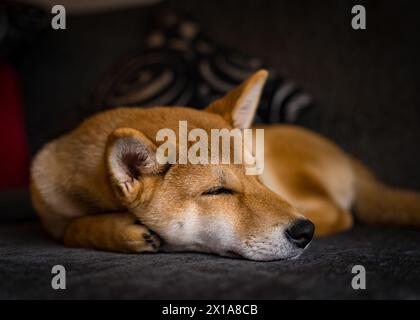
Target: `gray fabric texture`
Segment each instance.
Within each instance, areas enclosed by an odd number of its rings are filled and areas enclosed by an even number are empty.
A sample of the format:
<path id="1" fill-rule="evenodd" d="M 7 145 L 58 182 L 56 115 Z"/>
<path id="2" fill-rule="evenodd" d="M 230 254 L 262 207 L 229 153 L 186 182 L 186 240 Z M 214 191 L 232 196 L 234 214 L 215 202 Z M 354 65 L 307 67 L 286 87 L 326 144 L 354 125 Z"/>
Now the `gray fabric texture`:
<path id="1" fill-rule="evenodd" d="M 418 248 L 420 234 L 417 230 L 365 227 L 358 227 L 347 233 L 314 241 L 306 252 L 299 258 L 293 261 L 255 262 L 194 253 L 121 254 L 97 251 L 88 249 L 68 248 L 52 241 L 44 232 L 39 224 L 0 225 L 0 299 L 28 298 L 35 299 L 198 299 L 356 299 L 366 298 L 420 299 L 420 252 Z M 55 290 L 51 289 L 52 267 L 59 264 L 66 268 L 67 290 Z M 360 264 L 366 268 L 367 290 L 352 290 L 352 266 Z"/>

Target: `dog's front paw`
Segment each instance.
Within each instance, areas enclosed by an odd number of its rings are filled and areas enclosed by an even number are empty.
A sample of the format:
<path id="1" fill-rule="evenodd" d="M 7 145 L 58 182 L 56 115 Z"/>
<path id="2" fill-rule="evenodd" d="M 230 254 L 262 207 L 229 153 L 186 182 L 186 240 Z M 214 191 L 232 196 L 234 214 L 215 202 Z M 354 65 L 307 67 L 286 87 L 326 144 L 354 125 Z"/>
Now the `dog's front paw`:
<path id="1" fill-rule="evenodd" d="M 159 237 L 143 225 L 139 224 L 134 224 L 126 227 L 122 235 L 123 239 L 124 246 L 123 250 L 127 252 L 131 252 L 135 253 L 142 252 L 154 252 L 158 251 L 161 243 Z"/>

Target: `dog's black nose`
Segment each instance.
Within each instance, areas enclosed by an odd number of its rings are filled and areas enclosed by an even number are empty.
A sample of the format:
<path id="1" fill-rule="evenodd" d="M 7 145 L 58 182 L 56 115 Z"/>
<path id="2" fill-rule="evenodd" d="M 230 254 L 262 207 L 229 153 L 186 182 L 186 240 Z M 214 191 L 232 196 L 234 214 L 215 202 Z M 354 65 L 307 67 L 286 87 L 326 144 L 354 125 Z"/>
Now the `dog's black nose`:
<path id="1" fill-rule="evenodd" d="M 315 228 L 314 224 L 310 220 L 304 219 L 300 219 L 296 221 L 288 228 L 287 227 L 286 234 L 290 242 L 291 242 L 295 245 L 300 248 L 304 248 L 311 240 L 313 236 Z"/>

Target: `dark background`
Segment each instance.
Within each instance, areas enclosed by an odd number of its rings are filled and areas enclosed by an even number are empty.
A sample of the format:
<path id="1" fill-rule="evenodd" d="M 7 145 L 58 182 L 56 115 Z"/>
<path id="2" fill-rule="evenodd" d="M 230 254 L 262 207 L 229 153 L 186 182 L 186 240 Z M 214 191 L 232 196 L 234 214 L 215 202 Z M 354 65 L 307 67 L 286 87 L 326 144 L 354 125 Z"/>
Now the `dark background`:
<path id="1" fill-rule="evenodd" d="M 28 43 L 11 57 L 17 67 L 23 90 L 26 126 L 32 155 L 47 141 L 75 127 L 84 117 L 93 112 L 91 104 L 94 89 L 113 64 L 122 57 L 139 50 L 150 27 L 151 17 L 164 9 L 172 8 L 194 16 L 213 39 L 258 57 L 285 77 L 293 80 L 314 96 L 316 105 L 299 119 L 299 123 L 324 134 L 340 144 L 345 150 L 366 162 L 387 182 L 420 190 L 420 109 L 419 105 L 420 61 L 420 7 L 417 1 L 241 1 L 237 0 L 209 1 L 180 0 L 162 3 L 156 6 L 90 15 L 67 17 L 67 30 L 55 31 L 49 28 L 32 37 Z M 64 247 L 49 238 L 39 224 L 26 222 L 0 224 L 0 298 L 163 298 L 310 299 L 373 298 L 420 299 L 420 234 L 417 229 L 358 226 L 340 235 L 314 240 L 309 249 L 297 260 L 263 263 L 199 254 L 176 254 L 130 255 Z M 19 211 L 26 217 L 31 210 L 27 191 L 23 195 L 10 192 L 1 192 L 1 210 L 15 216 Z M 50 288 L 51 267 L 56 264 L 64 265 L 68 273 L 68 290 L 56 292 Z M 351 28 L 351 7 L 356 4 L 365 5 L 367 13 L 367 30 L 356 31 Z M 360 263 L 367 269 L 367 290 L 354 291 L 351 287 L 351 268 Z"/>

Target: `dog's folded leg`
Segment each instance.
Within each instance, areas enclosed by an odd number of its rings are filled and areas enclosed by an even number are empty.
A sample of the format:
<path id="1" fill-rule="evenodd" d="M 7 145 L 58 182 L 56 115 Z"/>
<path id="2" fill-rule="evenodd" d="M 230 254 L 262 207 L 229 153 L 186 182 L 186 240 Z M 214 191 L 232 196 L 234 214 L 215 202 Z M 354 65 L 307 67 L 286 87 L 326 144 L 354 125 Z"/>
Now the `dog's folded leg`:
<path id="1" fill-rule="evenodd" d="M 111 213 L 89 216 L 82 216 L 71 221 L 65 230 L 63 237 L 64 244 L 69 246 L 93 248 L 103 250 L 119 252 L 135 253 L 142 252 L 156 252 L 160 245 L 160 239 L 143 225 L 137 223 L 138 220 L 132 215 L 128 213 Z"/>
<path id="2" fill-rule="evenodd" d="M 351 213 L 341 208 L 331 200 L 319 197 L 317 198 L 301 200 L 300 206 L 301 205 L 304 216 L 311 220 L 315 225 L 315 237 L 324 236 L 339 233 L 348 230 L 353 224 L 353 218 Z"/>

